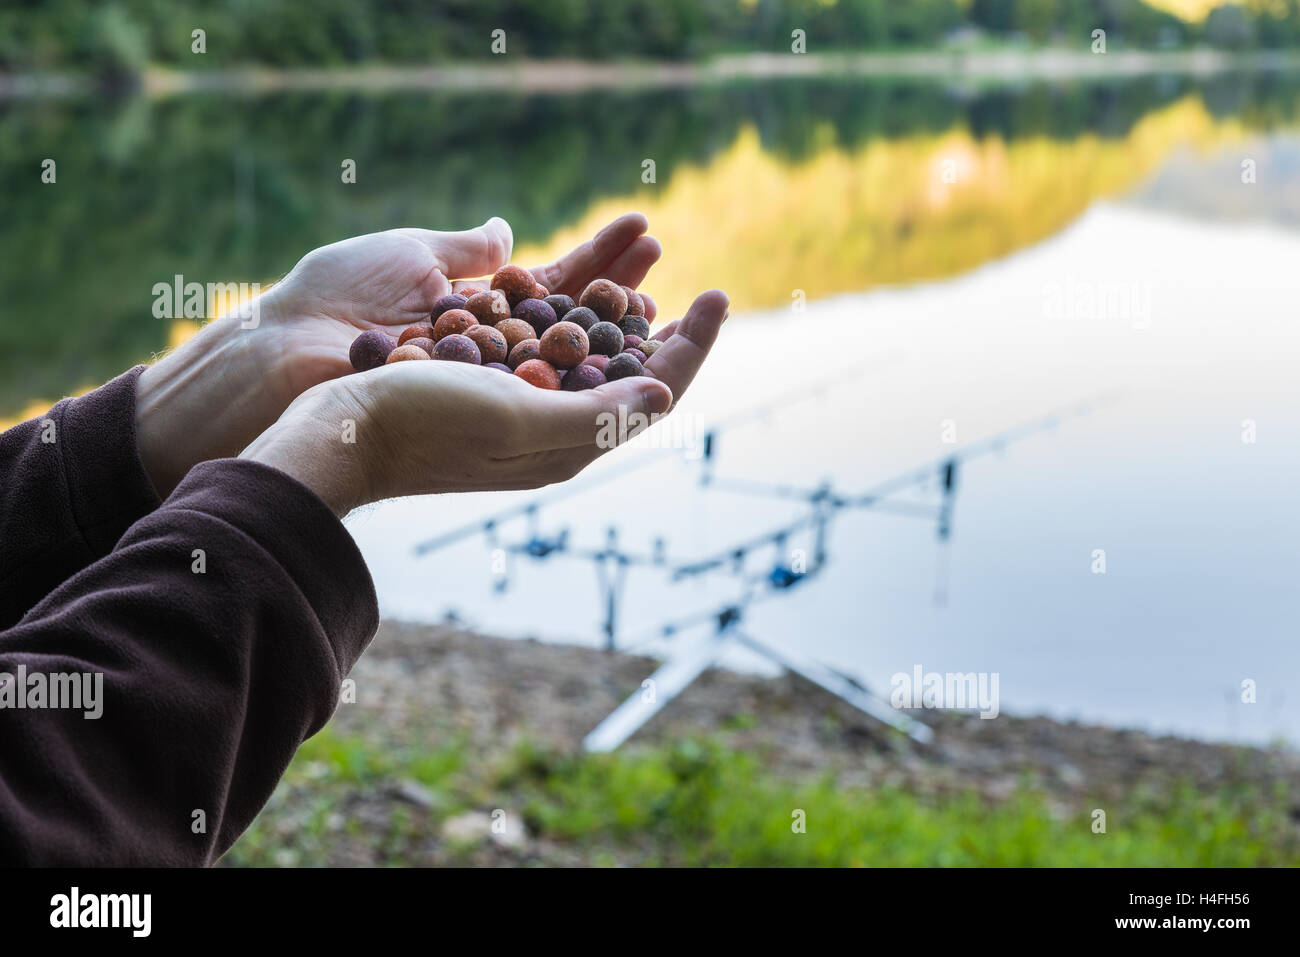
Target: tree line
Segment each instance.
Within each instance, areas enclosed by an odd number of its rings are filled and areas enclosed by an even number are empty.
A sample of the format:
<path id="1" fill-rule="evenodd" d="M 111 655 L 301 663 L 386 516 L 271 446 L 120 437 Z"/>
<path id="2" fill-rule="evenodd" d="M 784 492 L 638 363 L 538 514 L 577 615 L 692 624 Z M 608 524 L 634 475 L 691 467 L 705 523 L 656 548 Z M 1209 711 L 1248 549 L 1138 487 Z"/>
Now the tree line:
<path id="1" fill-rule="evenodd" d="M 1200 44 L 1229 49 L 1300 46 L 1300 0 L 1246 0 L 1224 3 L 1200 23 L 1188 22 L 1138 0 L 530 0 L 226 0 L 221 4 L 188 0 L 7 0 L 0 12 L 0 71 L 58 70 L 129 75 L 154 64 L 191 70 L 253 64 L 281 67 L 324 66 L 371 62 L 412 63 L 493 58 L 493 31 L 502 31 L 507 55 L 611 61 L 622 58 L 691 59 L 726 52 L 790 50 L 793 31 L 803 30 L 809 52 L 934 47 L 959 38 L 970 43 L 1057 43 L 1087 47 L 1094 29 L 1106 29 L 1108 46 L 1176 49 Z"/>
<path id="2" fill-rule="evenodd" d="M 1250 72 L 1201 78 L 1147 77 L 1118 82 L 992 88 L 956 93 L 940 84 L 827 78 L 712 85 L 700 90 L 590 92 L 569 96 L 523 96 L 481 92 L 279 93 L 238 101 L 222 96 L 83 98 L 22 102 L 0 109 L 0 204 L 7 226 L 0 239 L 0 416 L 36 396 L 58 396 L 73 385 L 101 381 L 165 345 L 166 327 L 152 316 L 152 286 L 179 273 L 195 279 L 267 281 L 284 274 L 305 250 L 389 225 L 424 223 L 450 229 L 471 227 L 496 214 L 509 219 L 519 246 L 540 242 L 603 199 L 637 190 L 647 143 L 652 143 L 659 183 L 667 184 L 681 167 L 704 168 L 752 125 L 764 152 L 798 163 L 832 146 L 852 153 L 873 142 L 966 129 L 977 138 L 1074 140 L 1084 135 L 1123 138 L 1146 116 L 1191 94 L 1213 114 L 1262 130 L 1292 124 L 1300 113 L 1300 77 L 1289 73 Z M 339 187 L 342 156 L 354 157 L 363 173 L 355 186 Z M 43 185 L 35 157 L 58 157 L 58 186 Z"/>

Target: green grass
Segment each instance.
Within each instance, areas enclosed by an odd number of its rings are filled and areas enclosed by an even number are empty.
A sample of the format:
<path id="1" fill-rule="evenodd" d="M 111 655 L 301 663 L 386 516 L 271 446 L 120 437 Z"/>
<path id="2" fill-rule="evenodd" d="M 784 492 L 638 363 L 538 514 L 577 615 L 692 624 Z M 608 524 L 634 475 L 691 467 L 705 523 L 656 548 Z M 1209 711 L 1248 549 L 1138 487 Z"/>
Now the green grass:
<path id="1" fill-rule="evenodd" d="M 569 756 L 523 744 L 492 764 L 458 743 L 433 751 L 374 749 L 358 739 L 337 737 L 328 730 L 304 745 L 281 788 L 307 789 L 311 796 L 306 823 L 287 837 L 275 828 L 276 800 L 228 856 L 228 863 L 253 865 L 285 862 L 286 839 L 297 863 L 328 863 L 333 837 L 322 828 L 333 806 L 348 795 L 398 779 L 417 779 L 438 797 L 433 811 L 397 806 L 386 828 L 364 837 L 383 864 L 428 864 L 413 847 L 431 845 L 442 818 L 469 808 L 506 807 L 521 812 L 532 836 L 582 851 L 581 858 L 594 864 L 622 863 L 717 866 L 1264 866 L 1300 863 L 1296 829 L 1289 819 L 1285 797 L 1242 786 L 1207 792 L 1173 784 L 1163 798 L 1151 795 L 1054 813 L 1046 797 L 1025 787 L 1001 802 L 990 802 L 972 790 L 930 800 L 896 788 L 847 789 L 826 778 L 787 780 L 768 771 L 760 758 L 708 739 L 632 749 L 604 756 Z M 1092 833 L 1092 807 L 1106 810 L 1107 834 Z M 806 823 L 802 833 L 793 826 L 799 817 Z M 447 849 L 452 861 L 464 849 Z"/>

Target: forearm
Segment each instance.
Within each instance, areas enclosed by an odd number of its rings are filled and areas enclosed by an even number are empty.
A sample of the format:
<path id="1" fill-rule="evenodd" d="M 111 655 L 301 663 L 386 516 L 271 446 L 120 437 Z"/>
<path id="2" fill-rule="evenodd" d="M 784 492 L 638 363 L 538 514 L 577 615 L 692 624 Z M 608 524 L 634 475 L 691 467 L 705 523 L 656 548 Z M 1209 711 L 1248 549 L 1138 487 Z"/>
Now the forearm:
<path id="1" fill-rule="evenodd" d="M 57 403 L 47 414 L 0 433 L 0 628 L 7 627 L 55 587 L 109 551 L 124 531 L 170 493 L 193 465 L 209 459 L 235 456 L 278 417 L 301 386 L 284 367 L 284 354 L 274 323 L 285 324 L 285 311 L 275 295 L 262 296 L 258 328 L 243 328 L 238 318 L 219 319 L 155 365 L 134 369 L 89 394 Z"/>
<path id="2" fill-rule="evenodd" d="M 343 382 L 336 387 L 320 386 L 307 391 L 294 402 L 282 417 L 241 451 L 239 458 L 265 465 L 287 474 L 312 491 L 340 518 L 356 507 L 378 499 L 367 476 L 367 456 L 371 465 L 388 457 L 377 445 L 362 402 L 356 397 L 351 383 Z"/>
<path id="3" fill-rule="evenodd" d="M 135 433 L 135 395 L 142 369 L 137 367 L 87 395 L 59 402 L 47 414 L 0 433 L 0 629 L 9 627 L 46 594 L 87 565 L 106 555 L 134 522 L 160 504 L 137 451 Z"/>
<path id="4" fill-rule="evenodd" d="M 337 702 L 340 684 L 378 626 L 373 585 L 351 538 L 320 500 L 288 476 L 252 463 L 223 459 L 197 467 L 164 505 L 132 527 L 111 554 L 63 584 L 0 637 L 0 673 L 103 675 L 99 718 L 85 719 L 84 710 L 0 708 L 0 864 L 208 864 L 228 849 L 264 804 L 300 743 L 326 723 Z"/>
<path id="5" fill-rule="evenodd" d="M 198 334 L 146 369 L 139 380 L 136 410 L 136 428 L 141 459 L 159 495 L 166 498 L 193 466 L 205 460 L 234 456 L 275 420 L 292 399 L 292 386 L 284 369 L 282 345 L 273 328 L 285 318 L 275 288 L 257 299 L 257 323 L 252 326 L 237 316 L 228 316 L 209 323 Z"/>

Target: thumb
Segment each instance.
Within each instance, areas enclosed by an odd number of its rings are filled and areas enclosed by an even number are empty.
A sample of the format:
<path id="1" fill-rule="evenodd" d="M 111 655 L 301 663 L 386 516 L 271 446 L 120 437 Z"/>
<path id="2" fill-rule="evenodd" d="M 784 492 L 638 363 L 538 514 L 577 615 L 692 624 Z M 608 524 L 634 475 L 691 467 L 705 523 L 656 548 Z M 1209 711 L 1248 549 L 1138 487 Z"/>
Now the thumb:
<path id="1" fill-rule="evenodd" d="M 444 276 L 449 280 L 485 276 L 495 272 L 509 261 L 513 246 L 513 236 L 509 224 L 501 217 L 493 217 L 480 226 L 469 230 L 454 232 L 419 230 L 421 240 L 433 250 Z"/>
<path id="2" fill-rule="evenodd" d="M 543 392 L 527 407 L 530 413 L 528 426 L 524 431 L 529 436 L 527 452 L 593 446 L 610 447 L 636 435 L 648 425 L 650 417 L 662 414 L 672 406 L 672 392 L 662 381 L 648 377 L 629 377 L 578 393 Z"/>
<path id="3" fill-rule="evenodd" d="M 629 411 L 639 412 L 647 416 L 664 414 L 671 408 L 674 398 L 671 388 L 660 380 L 646 376 L 635 376 L 607 383 L 579 395 L 586 394 L 592 396 L 599 404 L 601 411 L 616 411 L 621 407 Z"/>

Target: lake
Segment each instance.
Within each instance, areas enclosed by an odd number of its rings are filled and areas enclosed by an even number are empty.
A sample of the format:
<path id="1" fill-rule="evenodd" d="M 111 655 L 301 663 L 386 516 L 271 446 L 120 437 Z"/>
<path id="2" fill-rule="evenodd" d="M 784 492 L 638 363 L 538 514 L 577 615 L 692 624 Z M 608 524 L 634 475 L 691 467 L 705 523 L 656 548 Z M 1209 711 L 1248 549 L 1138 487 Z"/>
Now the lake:
<path id="1" fill-rule="evenodd" d="M 8 222 L 0 240 L 0 418 L 13 421 L 63 394 L 95 385 L 188 333 L 152 317 L 152 285 L 178 274 L 199 282 L 273 281 L 310 247 L 395 224 L 463 228 L 503 214 L 515 228 L 518 261 L 544 260 L 628 207 L 646 212 L 666 254 L 645 285 L 669 316 L 712 285 L 731 294 L 733 311 L 715 354 L 676 414 L 569 485 L 537 493 L 433 497 L 385 503 L 348 519 L 374 573 L 384 614 L 426 621 L 453 614 L 488 633 L 602 643 L 602 600 L 594 563 L 571 555 L 532 560 L 510 546 L 567 532 L 570 548 L 600 549 L 611 525 L 631 555 L 663 554 L 665 563 L 629 566 L 617 623 L 619 645 L 667 653 L 709 632 L 709 615 L 750 595 L 742 628 L 757 640 L 818 659 L 885 693 L 895 672 L 997 672 L 1001 709 L 1242 741 L 1295 738 L 1300 722 L 1295 584 L 1300 570 L 1300 509 L 1289 492 L 1300 456 L 1299 341 L 1292 315 L 1300 241 L 1300 84 L 1295 76 L 1263 74 L 1005 86 L 824 78 L 562 96 L 395 93 L 196 94 L 174 98 L 16 100 L 0 104 L 0 163 Z M 905 483 L 884 505 L 836 511 L 818 565 L 808 502 L 739 486 L 742 482 L 859 494 L 1016 425 L 1086 401 L 1092 410 L 958 465 L 948 541 L 937 536 L 938 481 Z M 413 548 L 451 528 L 537 498 L 545 507 L 424 556 Z M 672 569 L 773 533 L 773 540 L 702 574 L 674 579 Z M 768 571 L 795 563 L 816 567 L 796 588 L 763 595 Z M 58 184 L 39 183 L 42 157 L 58 158 Z M 357 184 L 339 182 L 341 159 L 357 160 Z M 723 659 L 736 667 L 764 667 L 739 651 Z M 440 591 L 450 565 L 461 577 L 453 593 Z M 688 622 L 666 639 L 663 624 Z"/>

